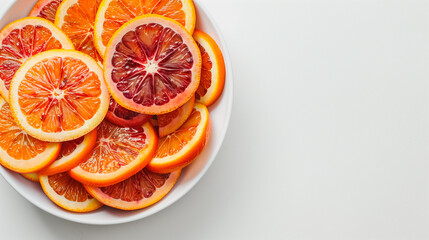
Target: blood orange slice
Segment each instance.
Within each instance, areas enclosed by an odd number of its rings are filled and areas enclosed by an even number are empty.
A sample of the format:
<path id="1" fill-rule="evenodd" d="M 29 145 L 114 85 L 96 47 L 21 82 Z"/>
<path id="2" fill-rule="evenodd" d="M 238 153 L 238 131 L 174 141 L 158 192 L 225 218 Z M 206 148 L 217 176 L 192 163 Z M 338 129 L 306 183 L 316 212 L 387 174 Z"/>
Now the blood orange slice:
<path id="1" fill-rule="evenodd" d="M 113 98 L 121 105 L 130 110 L 150 115 L 161 114 L 173 111 L 185 103 L 194 95 L 199 83 L 201 68 L 201 57 L 198 47 L 193 39 L 182 26 L 173 20 L 154 15 L 145 15 L 134 19 L 122 26 L 115 34 L 109 43 L 105 56 L 104 67 L 105 81 Z"/>
<path id="2" fill-rule="evenodd" d="M 90 56 L 74 50 L 49 50 L 32 57 L 23 64 L 13 78 L 10 89 L 10 99 L 13 115 L 18 124 L 29 134 L 41 140 L 53 142 L 61 142 L 76 139 L 93 130 L 104 118 L 107 112 L 109 103 L 109 95 L 104 83 L 101 68 Z"/>
<path id="3" fill-rule="evenodd" d="M 80 51 L 89 55 L 102 64 L 102 58 L 99 54 L 94 44 L 94 24 L 97 10 L 101 0 L 63 0 L 57 11 L 55 19 L 55 25 L 57 26 L 70 38 L 74 45 L 76 50 Z"/>
<path id="4" fill-rule="evenodd" d="M 52 175 L 58 173 L 65 172 L 75 167 L 86 158 L 94 147 L 96 142 L 97 134 L 97 130 L 95 129 L 84 136 L 74 140 L 63 142 L 60 153 L 55 161 L 50 164 L 47 168 L 42 169 L 39 173 L 45 175 Z"/>
<path id="5" fill-rule="evenodd" d="M 189 101 L 179 108 L 169 113 L 164 114 L 160 115 L 157 116 L 157 120 L 159 129 L 159 137 L 163 137 L 175 131 L 187 120 L 191 113 L 194 106 L 195 101 L 195 97 L 192 97 Z"/>
<path id="6" fill-rule="evenodd" d="M 86 190 L 99 201 L 108 206 L 124 210 L 131 210 L 140 209 L 151 205 L 161 200 L 173 187 L 179 178 L 181 170 L 165 174 L 159 174 L 151 172 L 147 169 L 143 169 L 136 174 L 125 180 L 116 184 L 110 186 L 97 188 L 97 187 L 85 186 Z"/>
<path id="7" fill-rule="evenodd" d="M 54 203 L 63 208 L 70 211 L 77 212 L 89 212 L 99 208 L 103 205 L 89 194 L 87 192 L 82 184 L 77 181 L 73 179 L 66 173 L 59 173 L 54 175 L 39 175 L 40 183 L 45 193 Z"/>
<path id="8" fill-rule="evenodd" d="M 49 49 L 73 49 L 73 45 L 69 38 L 54 25 L 46 19 L 31 17 L 27 17 L 22 19 L 12 22 L 0 31 L 0 92 L 6 101 L 9 101 L 9 89 L 11 81 L 15 73 L 18 69 L 27 59 L 36 54 Z"/>
<path id="9" fill-rule="evenodd" d="M 138 127 L 149 121 L 152 117 L 151 115 L 142 114 L 128 110 L 120 105 L 111 97 L 110 99 L 109 110 L 106 116 L 106 119 L 115 124 L 119 126 L 128 127 Z"/>
<path id="10" fill-rule="evenodd" d="M 98 186 L 106 186 L 114 184 L 124 180 L 144 168 L 151 159 L 156 150 L 158 139 L 151 124 L 146 122 L 143 126 L 135 128 L 125 127 L 120 127 L 107 121 L 103 121 L 98 128 L 96 145 L 87 159 L 69 172 L 73 178 L 87 185 Z"/>
<path id="11" fill-rule="evenodd" d="M 223 91 L 225 79 L 225 66 L 223 57 L 222 53 L 220 49 L 214 40 L 207 34 L 201 31 L 196 30 L 193 36 L 197 43 L 201 53 L 202 57 L 202 68 L 200 84 L 196 92 L 196 101 L 205 105 L 209 106 L 215 102 Z"/>
<path id="12" fill-rule="evenodd" d="M 100 5 L 96 18 L 95 25 L 95 42 L 98 50 L 101 55 L 104 56 L 108 42 L 113 35 L 122 25 L 138 16 L 149 14 L 155 14 L 164 16 L 175 20 L 185 27 L 190 34 L 192 34 L 195 26 L 196 18 L 195 9 L 192 0 L 104 0 Z"/>
<path id="13" fill-rule="evenodd" d="M 8 104 L 0 97 L 0 164 L 7 168 L 20 173 L 33 173 L 45 167 L 55 160 L 60 151 L 61 143 L 49 143 L 38 140 L 32 137 L 22 130 L 15 122 L 13 118 Z"/>
<path id="14" fill-rule="evenodd" d="M 39 177 L 37 173 L 26 173 L 22 174 L 22 176 L 31 181 L 35 182 L 39 182 Z"/>
<path id="15" fill-rule="evenodd" d="M 30 12 L 28 16 L 39 17 L 49 20 L 53 23 L 55 21 L 55 17 L 58 7 L 62 0 L 39 0 Z"/>
<path id="16" fill-rule="evenodd" d="M 196 103 L 187 121 L 176 131 L 164 137 L 159 139 L 159 142 L 155 156 L 148 165 L 147 168 L 151 171 L 159 173 L 166 173 L 175 171 L 184 167 L 191 163 L 201 153 L 209 139 L 211 128 L 209 113 L 206 107 L 202 104 Z"/>

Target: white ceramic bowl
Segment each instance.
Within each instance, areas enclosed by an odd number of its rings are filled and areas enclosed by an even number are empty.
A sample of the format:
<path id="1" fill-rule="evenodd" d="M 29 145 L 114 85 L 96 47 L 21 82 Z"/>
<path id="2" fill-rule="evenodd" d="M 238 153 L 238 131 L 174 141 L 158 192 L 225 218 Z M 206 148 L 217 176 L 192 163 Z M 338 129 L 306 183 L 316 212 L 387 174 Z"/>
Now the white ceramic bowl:
<path id="1" fill-rule="evenodd" d="M 184 169 L 176 185 L 166 197 L 156 204 L 144 209 L 133 211 L 123 211 L 114 209 L 107 207 L 103 207 L 93 212 L 89 213 L 79 214 L 66 211 L 58 207 L 47 198 L 38 184 L 30 182 L 18 174 L 1 167 L 0 168 L 0 173 L 13 188 L 29 201 L 43 210 L 58 217 L 72 221 L 81 223 L 102 225 L 124 223 L 144 218 L 153 214 L 167 207 L 185 195 L 200 179 L 203 176 L 214 160 L 221 146 L 226 133 L 230 118 L 232 106 L 233 92 L 233 83 L 230 60 L 228 52 L 221 34 L 215 23 L 201 3 L 201 0 L 194 0 L 197 13 L 197 24 L 196 28 L 205 31 L 215 39 L 219 45 L 224 55 L 226 67 L 226 77 L 224 90 L 220 98 L 214 105 L 209 108 L 212 122 L 212 132 L 210 140 L 208 144 L 200 156 L 190 165 Z M 27 16 L 30 10 L 37 0 L 16 0 L 1 18 L 0 23 L 1 28 L 14 20 Z"/>

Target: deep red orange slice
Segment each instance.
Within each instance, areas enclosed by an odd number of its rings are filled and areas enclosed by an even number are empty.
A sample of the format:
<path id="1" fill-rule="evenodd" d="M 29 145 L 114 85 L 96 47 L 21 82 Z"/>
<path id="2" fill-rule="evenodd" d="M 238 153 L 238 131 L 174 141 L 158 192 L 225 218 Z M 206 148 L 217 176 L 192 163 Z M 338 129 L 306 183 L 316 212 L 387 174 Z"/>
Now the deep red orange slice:
<path id="1" fill-rule="evenodd" d="M 121 105 L 130 110 L 150 115 L 161 114 L 173 111 L 187 102 L 194 94 L 199 84 L 201 68 L 201 57 L 198 47 L 192 37 L 181 25 L 170 19 L 155 15 L 145 15 L 131 20 L 119 29 L 112 38 L 107 48 L 104 64 L 105 81 L 113 98 Z"/>
<path id="2" fill-rule="evenodd" d="M 69 38 L 54 25 L 46 19 L 31 17 L 28 17 L 14 21 L 0 31 L 0 93 L 6 101 L 9 101 L 9 90 L 10 84 L 14 75 L 20 66 L 28 59 L 32 56 L 43 51 L 51 49 L 73 49 L 73 45 Z"/>
<path id="3" fill-rule="evenodd" d="M 52 24 L 55 20 L 55 17 L 58 7 L 62 1 L 63 0 L 39 0 L 30 12 L 28 16 L 39 17 L 46 19 L 52 22 Z"/>
<path id="4" fill-rule="evenodd" d="M 104 120 L 99 126 L 97 132 L 97 139 L 95 147 L 90 153 L 88 158 L 70 171 L 70 175 L 75 179 L 87 185 L 98 186 L 106 186 L 114 184 L 124 180 L 136 173 L 146 166 L 151 159 L 156 149 L 158 138 L 153 128 L 149 123 L 145 123 L 143 126 L 134 128 L 128 127 L 120 127 Z"/>
<path id="5" fill-rule="evenodd" d="M 109 110 L 106 116 L 106 119 L 115 124 L 119 126 L 128 127 L 138 127 L 149 121 L 152 117 L 152 116 L 131 111 L 125 108 L 120 105 L 111 97 L 110 99 Z"/>
<path id="6" fill-rule="evenodd" d="M 62 208 L 70 211 L 77 212 L 89 212 L 99 208 L 103 205 L 89 194 L 87 192 L 81 183 L 73 179 L 66 173 L 59 173 L 54 175 L 40 175 L 39 177 L 40 183 L 46 195 L 56 204 Z"/>
<path id="7" fill-rule="evenodd" d="M 0 164 L 7 168 L 20 173 L 33 173 L 45 167 L 55 160 L 60 151 L 61 143 L 50 143 L 41 141 L 32 137 L 22 130 L 15 122 L 13 118 L 8 104 L 0 97 Z"/>
<path id="8" fill-rule="evenodd" d="M 12 81 L 10 89 L 10 100 L 12 112 L 15 120 L 26 132 L 34 137 L 45 141 L 56 142 L 62 142 L 76 139 L 93 130 L 104 118 L 107 112 L 109 103 L 109 95 L 103 80 L 101 67 L 90 56 L 74 50 L 49 50 L 34 56 L 28 60 L 19 68 Z"/>
<path id="9" fill-rule="evenodd" d="M 113 185 L 105 187 L 95 187 L 85 186 L 86 190 L 94 197 L 107 206 L 124 210 L 133 210 L 147 207 L 161 200 L 173 187 L 179 178 L 181 170 L 165 174 L 159 174 L 151 172 L 147 169 L 143 169 L 136 174 L 123 181 Z"/>

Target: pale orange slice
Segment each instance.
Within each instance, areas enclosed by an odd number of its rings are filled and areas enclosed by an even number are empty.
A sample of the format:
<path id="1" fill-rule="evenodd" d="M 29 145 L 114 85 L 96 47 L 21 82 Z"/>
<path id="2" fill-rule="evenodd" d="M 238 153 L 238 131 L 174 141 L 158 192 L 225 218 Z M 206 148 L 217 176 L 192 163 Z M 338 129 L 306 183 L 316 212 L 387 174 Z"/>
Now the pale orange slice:
<path id="1" fill-rule="evenodd" d="M 225 80 L 225 66 L 223 56 L 221 51 L 219 47 L 213 39 L 207 34 L 199 30 L 195 30 L 193 36 L 197 43 L 201 53 L 202 59 L 202 67 L 200 84 L 196 92 L 196 101 L 205 105 L 208 106 L 212 105 L 219 97 L 223 91 Z"/>
<path id="2" fill-rule="evenodd" d="M 39 17 L 46 19 L 52 22 L 52 24 L 55 20 L 55 18 L 56 12 L 62 0 L 39 0 L 30 12 L 28 16 Z"/>
<path id="3" fill-rule="evenodd" d="M 179 129 L 164 137 L 159 139 L 158 147 L 155 156 L 148 165 L 147 168 L 151 171 L 159 173 L 166 173 L 175 171 L 184 167 L 191 163 L 201 153 L 209 139 L 211 130 L 211 126 L 209 113 L 206 107 L 202 104 L 196 103 L 188 119 Z"/>
<path id="4" fill-rule="evenodd" d="M 72 41 L 76 50 L 80 51 L 89 55 L 102 64 L 102 58 L 99 54 L 94 44 L 94 24 L 97 10 L 101 0 L 63 0 L 57 11 L 55 19 L 55 25 L 59 27 Z"/>
<path id="5" fill-rule="evenodd" d="M 175 131 L 187 120 L 191 113 L 193 109 L 195 101 L 195 97 L 192 97 L 189 101 L 179 108 L 171 112 L 157 116 L 157 118 L 159 137 L 163 137 Z"/>
<path id="6" fill-rule="evenodd" d="M 55 160 L 60 151 L 61 143 L 50 143 L 38 140 L 29 135 L 20 128 L 15 122 L 13 118 L 8 104 L 0 97 L 0 164 L 7 168 L 20 173 L 33 173 L 45 167 Z"/>
<path id="7" fill-rule="evenodd" d="M 201 68 L 201 58 L 199 49 L 192 37 L 183 27 L 175 21 L 158 15 L 145 15 L 136 18 L 123 25 L 115 34 L 110 41 L 106 52 L 104 64 L 104 76 L 109 91 L 116 102 L 127 109 L 144 114 L 155 115 L 171 112 L 184 104 L 193 96 L 199 85 Z"/>
<path id="8" fill-rule="evenodd" d="M 175 20 L 185 27 L 188 32 L 192 34 L 195 26 L 196 16 L 194 5 L 192 0 L 104 0 L 100 5 L 95 22 L 95 43 L 100 55 L 104 56 L 107 44 L 113 35 L 122 25 L 136 17 L 147 14 L 155 14 L 164 16 Z"/>
<path id="9" fill-rule="evenodd" d="M 152 158 L 156 150 L 158 139 L 151 124 L 146 122 L 143 126 L 134 128 L 128 127 L 121 127 L 113 124 L 108 121 L 103 121 L 99 126 L 97 130 L 97 140 L 94 148 L 87 159 L 74 168 L 69 172 L 72 177 L 86 185 L 99 186 L 106 186 L 118 183 L 133 175 L 145 167 Z"/>
<path id="10" fill-rule="evenodd" d="M 109 95 L 103 80 L 102 70 L 95 60 L 89 56 L 80 52 L 72 50 L 49 50 L 34 56 L 25 62 L 16 73 L 12 81 L 10 89 L 10 102 L 13 115 L 18 124 L 30 135 L 41 140 L 53 142 L 62 142 L 76 139 L 95 129 L 104 118 L 107 112 L 109 104 Z"/>
<path id="11" fill-rule="evenodd" d="M 89 212 L 99 208 L 103 205 L 89 194 L 87 192 L 81 183 L 73 179 L 66 173 L 59 173 L 54 175 L 40 175 L 39 177 L 40 183 L 46 195 L 56 204 L 62 208 L 70 211 L 77 212 Z"/>
<path id="12" fill-rule="evenodd" d="M 96 142 L 97 136 L 97 130 L 95 129 L 84 136 L 77 139 L 65 142 L 62 143 L 61 151 L 56 160 L 47 167 L 38 172 L 41 174 L 44 175 L 52 175 L 58 173 L 65 172 L 75 167 L 87 157 L 94 147 Z"/>
<path id="13" fill-rule="evenodd" d="M 15 73 L 24 62 L 32 56 L 46 50 L 53 49 L 73 49 L 73 44 L 67 36 L 52 23 L 45 19 L 33 17 L 27 17 L 15 21 L 3 28 L 0 32 L 0 93 L 6 101 L 9 101 L 9 92 L 10 84 Z"/>
<path id="14" fill-rule="evenodd" d="M 23 173 L 22 176 L 31 181 L 36 182 L 38 183 L 39 181 L 39 175 L 36 173 Z"/>
<path id="15" fill-rule="evenodd" d="M 143 169 L 129 178 L 123 181 L 113 185 L 105 187 L 97 187 L 85 186 L 86 190 L 99 201 L 108 206 L 119 209 L 126 210 L 132 210 L 139 209 L 150 206 L 159 201 L 171 190 L 179 178 L 181 170 L 178 170 L 174 172 L 165 174 L 159 174 L 151 172 L 147 169 Z"/>

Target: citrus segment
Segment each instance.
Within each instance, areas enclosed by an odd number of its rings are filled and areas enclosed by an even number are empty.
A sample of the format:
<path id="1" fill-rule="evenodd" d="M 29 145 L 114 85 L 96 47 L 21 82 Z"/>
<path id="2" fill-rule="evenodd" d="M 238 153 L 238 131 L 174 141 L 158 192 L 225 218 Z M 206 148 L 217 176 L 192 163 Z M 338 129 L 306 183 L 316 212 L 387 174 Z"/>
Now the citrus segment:
<path id="1" fill-rule="evenodd" d="M 106 116 L 106 119 L 115 124 L 119 126 L 128 127 L 135 127 L 142 126 L 145 122 L 149 121 L 152 117 L 151 115 L 142 114 L 128 110 L 120 105 L 111 97 L 110 99 L 109 110 Z"/>
<path id="2" fill-rule="evenodd" d="M 45 175 L 51 175 L 67 171 L 75 167 L 87 157 L 93 148 L 94 148 L 97 136 L 97 132 L 95 128 L 94 130 L 84 136 L 77 139 L 65 142 L 62 143 L 61 151 L 56 160 L 47 167 L 40 171 L 39 173 Z"/>
<path id="3" fill-rule="evenodd" d="M 224 87 L 225 77 L 225 66 L 222 53 L 220 49 L 214 40 L 207 34 L 199 30 L 195 30 L 193 36 L 197 43 L 201 53 L 202 59 L 202 64 L 201 77 L 200 84 L 196 92 L 196 101 L 205 105 L 208 106 L 214 103 L 218 98 L 222 92 Z"/>
<path id="4" fill-rule="evenodd" d="M 55 17 L 58 7 L 62 1 L 63 0 L 39 0 L 34 7 L 33 7 L 28 16 L 39 17 L 46 19 L 53 23 L 55 21 Z"/>
<path id="5" fill-rule="evenodd" d="M 159 143 L 157 149 L 156 154 L 147 167 L 151 171 L 161 173 L 166 173 L 178 170 L 189 164 L 201 153 L 209 139 L 211 129 L 209 113 L 206 107 L 202 104 L 196 103 L 187 121 L 178 129 L 172 133 L 164 137 L 159 139 Z"/>
<path id="6" fill-rule="evenodd" d="M 31 181 L 35 182 L 39 182 L 39 177 L 37 173 L 23 173 L 22 176 Z"/>
<path id="7" fill-rule="evenodd" d="M 99 208 L 103 205 L 89 194 L 87 192 L 82 184 L 77 181 L 73 179 L 66 173 L 59 173 L 54 175 L 39 175 L 40 183 L 45 193 L 54 203 L 63 208 L 70 211 L 77 212 L 89 212 Z"/>
<path id="8" fill-rule="evenodd" d="M 94 197 L 104 204 L 108 206 L 124 210 L 133 210 L 147 207 L 161 200 L 173 187 L 177 181 L 180 175 L 180 170 L 171 173 L 161 174 L 153 173 L 145 168 L 129 178 L 123 181 L 113 185 L 105 187 L 97 187 L 85 186 L 86 190 Z"/>
<path id="9" fill-rule="evenodd" d="M 179 108 L 171 112 L 157 116 L 157 120 L 159 129 L 159 137 L 163 137 L 175 131 L 187 120 L 191 113 L 194 106 L 195 101 L 195 97 L 192 97 L 189 101 Z"/>
<path id="10" fill-rule="evenodd" d="M 8 104 L 4 100 L 0 98 L 0 164 L 7 168 L 20 173 L 33 173 L 43 168 L 51 163 L 58 155 L 61 147 L 61 143 L 50 143 L 41 141 L 32 137 L 22 130 L 15 122 L 13 118 Z"/>
<path id="11" fill-rule="evenodd" d="M 153 156 L 156 149 L 158 139 L 151 124 L 146 122 L 143 126 L 134 128 L 128 127 L 120 127 L 104 120 L 98 127 L 96 144 L 94 148 L 90 153 L 88 158 L 70 171 L 70 175 L 77 180 L 87 185 L 98 186 L 108 186 L 119 182 L 131 176 L 146 166 Z"/>
<path id="12" fill-rule="evenodd" d="M 70 38 L 74 45 L 76 50 L 80 51 L 89 55 L 99 62 L 102 63 L 102 58 L 99 54 L 94 44 L 94 24 L 97 10 L 101 0 L 63 0 L 56 13 L 55 24 L 57 26 Z"/>
<path id="13" fill-rule="evenodd" d="M 14 75 L 19 68 L 27 59 L 36 54 L 49 49 L 73 49 L 73 45 L 66 35 L 57 28 L 57 27 L 47 20 L 41 18 L 31 17 L 27 17 L 10 23 L 0 31 L 0 92 L 6 101 L 9 101 L 9 90 L 11 81 Z"/>
<path id="14" fill-rule="evenodd" d="M 131 20 L 120 28 L 111 39 L 105 56 L 104 71 L 106 83 L 113 98 L 121 105 L 130 110 L 150 115 L 161 114 L 173 111 L 185 103 L 194 95 L 199 83 L 201 67 L 201 58 L 199 50 L 194 40 L 181 25 L 174 21 L 161 16 L 151 15 L 146 15 Z"/>
<path id="15" fill-rule="evenodd" d="M 185 27 L 188 32 L 192 34 L 195 26 L 196 18 L 195 10 L 192 0 L 113 0 L 104 0 L 100 5 L 95 22 L 95 39 L 97 48 L 100 54 L 104 56 L 106 48 L 110 39 L 114 34 L 122 25 L 136 17 L 147 14 L 155 14 L 164 16 L 175 20 Z"/>
<path id="16" fill-rule="evenodd" d="M 89 56 L 78 51 L 64 50 L 51 50 L 39 54 L 27 60 L 17 72 L 12 81 L 10 90 L 11 94 L 10 99 L 12 111 L 15 119 L 24 130 L 36 138 L 47 141 L 56 142 L 69 141 L 80 137 L 93 130 L 103 119 L 107 113 L 109 101 L 109 95 L 104 83 L 100 66 Z"/>

